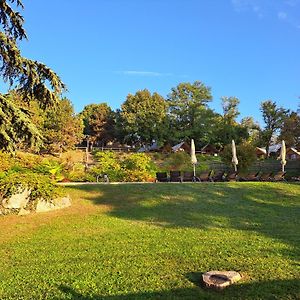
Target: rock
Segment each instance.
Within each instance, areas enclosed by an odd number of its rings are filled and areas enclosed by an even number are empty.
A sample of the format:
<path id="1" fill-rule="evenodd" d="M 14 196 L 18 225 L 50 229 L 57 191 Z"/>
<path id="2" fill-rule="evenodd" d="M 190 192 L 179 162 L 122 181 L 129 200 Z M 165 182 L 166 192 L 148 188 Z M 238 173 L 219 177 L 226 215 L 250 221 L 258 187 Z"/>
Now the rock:
<path id="1" fill-rule="evenodd" d="M 203 281 L 206 286 L 206 287 L 218 289 L 222 289 L 240 280 L 241 279 L 241 275 L 237 272 L 233 271 L 211 271 L 204 273 L 202 276 Z"/>
<path id="2" fill-rule="evenodd" d="M 30 211 L 28 210 L 23 209 L 25 208 L 21 208 L 18 214 L 20 216 L 22 216 L 30 214 Z"/>
<path id="3" fill-rule="evenodd" d="M 38 200 L 36 208 L 36 212 L 46 212 L 63 208 L 70 206 L 71 206 L 71 202 L 69 196 L 66 197 L 58 198 L 51 201 L 51 202 L 43 200 L 43 199 Z"/>
<path id="4" fill-rule="evenodd" d="M 14 209 L 23 208 L 27 205 L 31 191 L 26 188 L 23 191 L 12 195 L 10 198 L 4 199 L 3 198 L 2 204 L 4 208 L 9 209 Z"/>

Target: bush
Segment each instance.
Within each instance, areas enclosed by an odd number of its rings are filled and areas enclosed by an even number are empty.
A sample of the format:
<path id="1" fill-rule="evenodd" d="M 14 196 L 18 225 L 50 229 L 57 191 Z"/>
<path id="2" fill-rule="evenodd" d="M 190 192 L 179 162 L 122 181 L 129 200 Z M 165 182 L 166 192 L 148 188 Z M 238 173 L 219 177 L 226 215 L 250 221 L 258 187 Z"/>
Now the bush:
<path id="1" fill-rule="evenodd" d="M 47 176 L 23 170 L 22 172 L 7 172 L 6 176 L 0 180 L 0 193 L 2 198 L 8 197 L 25 189 L 31 190 L 30 197 L 30 202 L 41 198 L 47 201 L 49 201 L 61 194 L 60 190 Z"/>
<path id="2" fill-rule="evenodd" d="M 180 152 L 173 153 L 168 156 L 165 162 L 162 166 L 165 170 L 183 170 L 187 168 L 187 166 L 191 166 L 189 167 L 192 168 L 190 155 L 187 153 L 183 151 L 178 151 Z"/>
<path id="3" fill-rule="evenodd" d="M 52 160 L 45 159 L 33 169 L 39 173 L 46 175 L 50 175 L 51 179 L 58 181 L 60 181 L 65 177 L 62 175 L 63 167 L 58 161 Z"/>
<path id="4" fill-rule="evenodd" d="M 2 173 L 9 170 L 14 164 L 15 166 L 15 160 L 10 154 L 3 152 L 0 151 L 0 173 Z"/>
<path id="5" fill-rule="evenodd" d="M 124 171 L 124 180 L 129 182 L 140 181 L 142 182 L 151 180 L 155 178 L 156 167 L 149 156 L 143 153 L 135 153 L 128 156 L 123 160 L 121 164 Z"/>
<path id="6" fill-rule="evenodd" d="M 238 163 L 238 168 L 240 171 L 244 171 L 248 169 L 256 160 L 256 158 L 255 147 L 249 143 L 248 142 L 244 142 L 244 143 L 237 145 L 236 148 L 237 156 L 239 164 Z M 229 166 L 233 167 L 232 160 L 232 148 L 231 143 L 230 145 L 226 145 L 220 155 L 223 162 Z"/>
<path id="7" fill-rule="evenodd" d="M 107 151 L 108 152 L 99 152 L 95 153 L 95 156 L 94 156 L 97 161 L 97 165 L 91 168 L 90 173 L 91 174 L 95 177 L 106 174 L 108 175 L 110 181 L 122 181 L 124 176 L 124 173 L 121 167 L 121 165 L 115 153 Z"/>

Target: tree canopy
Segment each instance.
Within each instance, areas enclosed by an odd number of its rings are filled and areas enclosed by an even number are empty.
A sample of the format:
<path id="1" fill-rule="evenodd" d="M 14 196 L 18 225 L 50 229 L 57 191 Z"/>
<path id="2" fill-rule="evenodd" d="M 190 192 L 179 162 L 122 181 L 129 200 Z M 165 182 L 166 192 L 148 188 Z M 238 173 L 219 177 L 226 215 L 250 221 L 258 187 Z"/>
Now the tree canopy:
<path id="1" fill-rule="evenodd" d="M 166 116 L 167 103 L 164 98 L 157 93 L 152 94 L 146 89 L 137 91 L 135 95 L 129 94 L 126 100 L 121 107 L 121 121 L 123 125 L 125 133 L 127 134 L 127 140 L 136 141 L 142 144 L 151 144 L 153 140 L 159 140 L 164 130 L 164 123 Z"/>
<path id="2" fill-rule="evenodd" d="M 23 26 L 24 19 L 19 10 L 24 8 L 21 0 L 2 0 L 0 3 L 0 24 L 1 28 L 0 35 L 0 74 L 5 82 L 9 84 L 10 88 L 14 88 L 22 97 L 26 101 L 30 101 L 30 99 L 35 98 L 41 107 L 45 108 L 51 106 L 55 106 L 58 102 L 59 96 L 66 88 L 58 75 L 43 63 L 23 57 L 18 47 L 17 42 L 27 38 L 25 30 Z M 7 96 L 0 94 L 0 148 L 10 151 L 14 150 L 15 144 L 19 142 L 20 138 L 26 139 L 33 144 L 39 141 L 40 137 L 34 124 L 32 123 L 28 114 L 25 110 L 21 109 Z"/>

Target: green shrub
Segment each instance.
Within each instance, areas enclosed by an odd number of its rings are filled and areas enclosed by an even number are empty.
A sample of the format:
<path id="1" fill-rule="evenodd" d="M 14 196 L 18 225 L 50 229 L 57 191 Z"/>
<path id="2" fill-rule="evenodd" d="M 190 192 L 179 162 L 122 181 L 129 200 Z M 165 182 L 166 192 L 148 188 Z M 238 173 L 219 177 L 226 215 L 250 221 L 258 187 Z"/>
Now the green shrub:
<path id="1" fill-rule="evenodd" d="M 165 171 L 174 170 L 185 170 L 191 168 L 192 168 L 190 155 L 186 152 L 182 151 L 178 151 L 180 152 L 172 153 L 167 156 L 165 161 L 162 165 L 162 169 L 167 170 Z"/>
<path id="2" fill-rule="evenodd" d="M 65 178 L 70 181 L 77 182 L 91 182 L 95 181 L 95 174 L 91 172 L 86 172 L 85 167 L 86 166 L 81 163 L 75 163 L 72 168 L 72 170 L 66 171 L 64 173 Z"/>
<path id="3" fill-rule="evenodd" d="M 46 175 L 50 175 L 51 179 L 58 181 L 60 181 L 65 177 L 62 175 L 63 167 L 58 161 L 54 160 L 45 159 L 33 169 L 39 173 Z"/>
<path id="4" fill-rule="evenodd" d="M 130 182 L 138 181 L 139 182 L 143 182 L 148 181 L 154 178 L 155 178 L 156 167 L 149 156 L 143 153 L 133 153 L 125 158 L 122 162 L 121 164 L 124 171 L 124 180 Z"/>
<path id="5" fill-rule="evenodd" d="M 10 154 L 0 151 L 0 173 L 4 172 L 10 169 L 16 162 L 14 158 Z"/>
<path id="6" fill-rule="evenodd" d="M 107 174 L 109 178 L 110 181 L 122 181 L 124 176 L 124 173 L 119 160 L 114 152 L 106 151 L 108 152 L 96 152 L 94 156 L 97 162 L 96 166 L 92 167 L 90 171 L 90 175 L 91 173 L 95 178 L 99 175 L 102 175 Z"/>
<path id="7" fill-rule="evenodd" d="M 42 162 L 43 158 L 42 156 L 30 153 L 22 152 L 17 152 L 16 155 L 15 160 L 16 158 L 16 164 L 22 167 L 32 169 L 39 165 Z"/>
<path id="8" fill-rule="evenodd" d="M 250 144 L 251 143 L 244 142 L 244 143 L 237 145 L 236 148 L 237 156 L 239 164 L 237 166 L 240 171 L 244 171 L 248 169 L 251 165 L 255 163 L 256 159 L 255 147 Z M 233 166 L 232 161 L 232 148 L 231 143 L 230 145 L 226 145 L 220 155 L 223 162 L 229 166 L 231 167 Z"/>
<path id="9" fill-rule="evenodd" d="M 34 173 L 30 171 L 23 171 L 21 172 L 7 172 L 6 176 L 0 180 L 0 193 L 2 198 L 11 196 L 12 194 L 20 192 L 26 188 L 31 191 L 30 196 L 30 200 L 33 201 L 37 199 L 42 198 L 45 200 L 49 201 L 54 198 L 61 194 L 60 188 L 56 187 L 54 183 L 47 176 L 40 174 Z"/>

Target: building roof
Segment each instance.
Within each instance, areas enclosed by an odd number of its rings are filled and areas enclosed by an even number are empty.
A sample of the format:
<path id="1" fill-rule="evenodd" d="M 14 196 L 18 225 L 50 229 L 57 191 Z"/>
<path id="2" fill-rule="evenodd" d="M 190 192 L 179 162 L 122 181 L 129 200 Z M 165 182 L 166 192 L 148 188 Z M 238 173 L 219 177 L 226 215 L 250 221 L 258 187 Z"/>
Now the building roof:
<path id="1" fill-rule="evenodd" d="M 296 154 L 300 156 L 300 152 L 296 149 L 292 147 L 288 149 L 287 152 L 290 151 L 291 151 Z"/>

